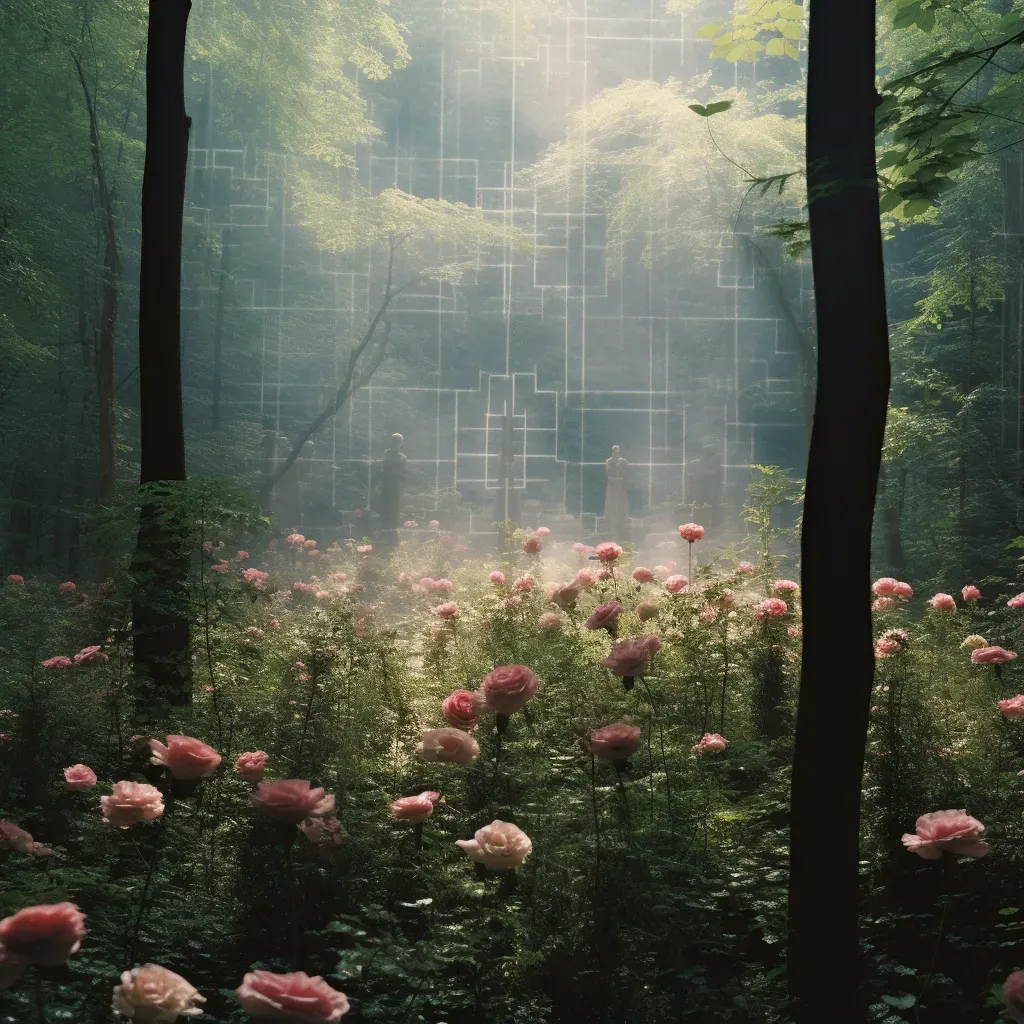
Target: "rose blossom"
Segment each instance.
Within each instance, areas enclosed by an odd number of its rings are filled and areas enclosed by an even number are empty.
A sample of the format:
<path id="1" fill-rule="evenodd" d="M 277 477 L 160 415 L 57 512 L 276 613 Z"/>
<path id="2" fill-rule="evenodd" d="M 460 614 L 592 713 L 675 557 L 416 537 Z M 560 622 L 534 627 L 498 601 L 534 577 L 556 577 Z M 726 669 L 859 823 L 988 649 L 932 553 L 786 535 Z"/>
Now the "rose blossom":
<path id="1" fill-rule="evenodd" d="M 67 581 L 59 584 L 58 590 L 63 593 L 76 593 L 77 587 L 75 583 L 71 581 Z"/>
<path id="2" fill-rule="evenodd" d="M 496 820 L 477 831 L 472 840 L 458 840 L 455 844 L 464 850 L 474 861 L 494 870 L 510 870 L 522 865 L 532 852 L 532 842 L 524 832 L 513 824 Z"/>
<path id="3" fill-rule="evenodd" d="M 539 536 L 533 535 L 526 538 L 522 543 L 522 549 L 525 553 L 532 554 L 538 554 L 543 548 L 543 540 Z"/>
<path id="4" fill-rule="evenodd" d="M 503 715 L 510 715 L 521 709 L 536 693 L 539 681 L 537 677 L 528 667 L 521 665 L 498 666 L 482 679 L 477 699 L 479 708 Z"/>
<path id="5" fill-rule="evenodd" d="M 427 762 L 447 762 L 459 764 L 468 764 L 479 756 L 480 750 L 478 743 L 468 732 L 458 728 L 443 728 L 424 732 L 414 752 Z"/>
<path id="6" fill-rule="evenodd" d="M 699 754 L 709 753 L 724 752 L 729 741 L 725 739 L 722 735 L 715 733 L 705 733 L 701 740 L 690 749 Z"/>
<path id="7" fill-rule="evenodd" d="M 981 597 L 981 591 L 977 586 L 971 585 L 967 585 L 963 587 L 961 591 L 963 600 L 968 603 L 976 601 Z"/>
<path id="8" fill-rule="evenodd" d="M 176 780 L 190 781 L 207 777 L 213 773 L 221 762 L 222 758 L 211 746 L 195 738 L 181 735 L 167 735 L 167 746 L 154 738 L 149 740 L 152 753 L 151 763 L 164 766 Z"/>
<path id="9" fill-rule="evenodd" d="M 588 557 L 594 553 L 594 548 L 581 542 L 575 542 L 572 546 L 573 552 L 582 557 Z"/>
<path id="10" fill-rule="evenodd" d="M 956 610 L 955 600 L 951 595 L 939 592 L 935 594 L 927 603 L 933 610 L 937 611 L 948 612 Z"/>
<path id="11" fill-rule="evenodd" d="M 983 637 L 976 634 L 972 634 L 965 638 L 960 645 L 961 649 L 974 651 L 975 650 L 989 646 L 987 640 Z"/>
<path id="12" fill-rule="evenodd" d="M 898 581 L 894 589 L 894 596 L 904 600 L 910 600 L 913 596 L 913 589 L 909 583 Z"/>
<path id="13" fill-rule="evenodd" d="M 521 593 L 527 593 L 533 590 L 536 581 L 531 576 L 525 575 L 516 579 L 513 584 L 513 589 Z"/>
<path id="14" fill-rule="evenodd" d="M 1006 978 L 1003 987 L 1003 1000 L 1012 1020 L 1018 1024 L 1024 1024 L 1024 971 L 1015 971 Z"/>
<path id="15" fill-rule="evenodd" d="M 493 585 L 498 586 L 503 585 L 506 581 L 506 577 L 503 572 L 496 570 L 489 573 L 489 580 Z"/>
<path id="16" fill-rule="evenodd" d="M 339 846 L 343 840 L 342 828 L 340 823 L 334 815 L 330 814 L 325 817 L 312 817 L 305 819 L 296 826 L 298 831 L 302 832 L 306 839 L 315 846 Z"/>
<path id="17" fill-rule="evenodd" d="M 690 523 L 678 526 L 678 531 L 681 538 L 689 543 L 693 543 L 702 539 L 705 534 L 705 530 L 703 526 L 695 523 Z"/>
<path id="18" fill-rule="evenodd" d="M 663 583 L 667 591 L 674 594 L 679 593 L 688 586 L 688 579 L 685 575 L 679 574 L 669 576 Z"/>
<path id="19" fill-rule="evenodd" d="M 537 627 L 543 630 L 552 631 L 561 629 L 562 623 L 561 618 L 557 612 L 545 612 L 538 617 L 537 623 Z"/>
<path id="20" fill-rule="evenodd" d="M 179 975 L 158 965 L 147 964 L 122 973 L 120 985 L 113 989 L 112 1009 L 117 1013 L 132 1019 L 140 1024 L 162 1024 L 176 1021 L 179 1016 L 194 1016 L 204 1012 L 195 1004 L 207 1001 L 192 985 Z"/>
<path id="21" fill-rule="evenodd" d="M 390 806 L 390 813 L 395 820 L 416 823 L 420 823 L 426 820 L 432 813 L 434 805 L 434 801 L 430 799 L 430 795 L 424 794 L 402 797 L 392 802 Z"/>
<path id="22" fill-rule="evenodd" d="M 874 600 L 872 604 L 872 610 L 878 612 L 887 611 L 894 607 L 895 603 L 894 598 L 885 596 L 887 597 L 879 597 Z"/>
<path id="23" fill-rule="evenodd" d="M 45 857 L 53 854 L 53 850 L 39 843 L 35 842 L 31 834 L 10 822 L 0 819 L 0 850 L 10 850 L 39 857 Z"/>
<path id="24" fill-rule="evenodd" d="M 126 830 L 139 822 L 153 820 L 160 817 L 164 811 L 161 791 L 152 785 L 123 780 L 115 783 L 111 796 L 101 796 L 101 810 L 104 822 Z"/>
<path id="25" fill-rule="evenodd" d="M 416 520 L 408 520 L 403 523 L 405 528 L 411 529 L 419 527 Z"/>
<path id="26" fill-rule="evenodd" d="M 318 817 L 333 811 L 335 804 L 334 794 L 326 794 L 322 787 L 311 787 L 310 781 L 293 779 L 259 783 L 258 790 L 250 795 L 250 804 L 271 820 L 287 824 L 297 824 L 307 817 Z"/>
<path id="27" fill-rule="evenodd" d="M 474 731 L 477 727 L 478 723 L 476 715 L 474 694 L 470 691 L 465 689 L 457 689 L 442 701 L 441 711 L 444 717 L 453 727 L 469 732 Z"/>
<path id="28" fill-rule="evenodd" d="M 430 520 L 428 524 L 430 529 L 436 530 L 440 528 L 440 524 L 438 520 Z"/>
<path id="29" fill-rule="evenodd" d="M 73 667 L 73 663 L 71 659 L 65 656 L 56 656 L 45 660 L 40 663 L 42 667 L 48 670 L 59 670 Z"/>
<path id="30" fill-rule="evenodd" d="M 633 580 L 639 584 L 643 584 L 652 582 L 654 578 L 654 574 L 649 568 L 643 567 L 636 567 L 631 574 Z"/>
<path id="31" fill-rule="evenodd" d="M 599 663 L 603 666 L 608 668 L 616 675 L 622 677 L 631 677 L 639 675 L 643 675 L 651 652 L 646 644 L 635 639 L 631 639 L 618 642 L 613 647 L 609 655 Z"/>
<path id="32" fill-rule="evenodd" d="M 718 609 L 711 605 L 707 605 L 702 609 L 698 615 L 698 619 L 703 622 L 708 623 L 715 621 L 719 614 Z"/>
<path id="33" fill-rule="evenodd" d="M 616 600 L 596 606 L 585 623 L 585 627 L 592 630 L 605 629 L 610 633 L 614 634 L 617 622 L 622 611 L 622 607 Z"/>
<path id="34" fill-rule="evenodd" d="M 590 739 L 591 750 L 598 759 L 610 761 L 627 761 L 639 748 L 641 740 L 641 731 L 639 727 L 620 722 L 599 728 L 592 733 Z"/>
<path id="35" fill-rule="evenodd" d="M 784 615 L 788 612 L 788 606 L 786 602 L 779 598 L 767 598 L 755 606 L 755 617 L 760 620 L 770 617 L 778 617 Z"/>
<path id="36" fill-rule="evenodd" d="M 876 580 L 872 586 L 873 593 L 877 596 L 895 596 L 896 590 L 899 581 L 891 577 L 884 577 Z"/>
<path id="37" fill-rule="evenodd" d="M 539 526 L 535 531 L 536 536 L 544 537 L 550 535 L 550 528 L 544 526 Z"/>
<path id="38" fill-rule="evenodd" d="M 1007 718 L 1014 719 L 1024 718 L 1024 695 L 1017 695 L 1017 696 L 997 702 L 997 707 Z"/>
<path id="39" fill-rule="evenodd" d="M 567 609 L 573 608 L 580 595 L 582 588 L 575 583 L 561 584 L 553 583 L 548 586 L 546 595 L 548 602 L 562 608 Z"/>
<path id="40" fill-rule="evenodd" d="M 748 561 L 742 561 L 737 566 L 735 571 L 739 574 L 747 574 L 756 572 L 756 565 Z"/>
<path id="41" fill-rule="evenodd" d="M 24 585 L 25 580 L 23 576 L 19 574 L 9 574 L 7 577 L 7 581 L 13 584 L 18 585 Z"/>
<path id="42" fill-rule="evenodd" d="M 310 976 L 302 972 L 280 974 L 259 970 L 245 975 L 242 983 L 235 992 L 243 1009 L 254 1018 L 282 1020 L 305 1024 L 334 1024 L 349 1012 L 349 1002 L 344 994 L 328 985 L 320 976 Z"/>
<path id="43" fill-rule="evenodd" d="M 97 783 L 97 777 L 94 771 L 84 764 L 77 764 L 64 769 L 65 783 L 65 789 L 74 792 L 79 792 L 94 787 Z"/>
<path id="44" fill-rule="evenodd" d="M 1024 606 L 1024 592 L 1015 596 L 1007 601 L 1007 606 L 1013 609 L 1018 609 Z"/>
<path id="45" fill-rule="evenodd" d="M 646 621 L 657 616 L 659 612 L 658 606 L 652 602 L 641 602 L 635 609 L 637 615 L 640 621 Z"/>
<path id="46" fill-rule="evenodd" d="M 461 617 L 461 611 L 455 601 L 449 601 L 436 606 L 433 610 L 434 615 L 445 620 L 453 620 Z"/>
<path id="47" fill-rule="evenodd" d="M 55 904 L 29 906 L 0 921 L 0 948 L 5 956 L 42 966 L 58 966 L 79 949 L 85 932 L 85 915 L 70 901 Z"/>
<path id="48" fill-rule="evenodd" d="M 237 776 L 246 781 L 260 781 L 264 775 L 268 759 L 268 754 L 260 749 L 256 751 L 242 753 L 236 760 L 234 766 Z"/>
<path id="49" fill-rule="evenodd" d="M 582 589 L 589 589 L 598 583 L 598 575 L 594 572 L 588 569 L 581 569 L 576 574 L 574 578 L 574 584 Z"/>
<path id="50" fill-rule="evenodd" d="M 985 829 L 984 825 L 961 809 L 936 811 L 923 815 L 916 820 L 915 834 L 904 834 L 902 841 L 907 850 L 927 860 L 938 860 L 946 852 L 980 858 L 990 851 L 989 845 L 978 838 Z"/>
<path id="51" fill-rule="evenodd" d="M 1017 658 L 1017 653 L 998 646 L 989 646 L 973 650 L 971 654 L 971 664 L 980 665 L 992 664 L 999 665 Z"/>
<path id="52" fill-rule="evenodd" d="M 108 655 L 101 651 L 101 645 L 93 645 L 83 649 L 75 655 L 73 660 L 75 665 L 81 665 L 90 664 L 96 662 L 104 662 L 109 661 Z"/>
<path id="53" fill-rule="evenodd" d="M 799 586 L 794 582 L 789 580 L 776 580 L 773 584 L 773 589 L 776 594 L 784 597 L 794 595 Z"/>
<path id="54" fill-rule="evenodd" d="M 595 549 L 595 553 L 601 562 L 607 564 L 616 561 L 622 553 L 623 549 L 617 544 L 613 542 L 604 542 L 598 544 Z"/>

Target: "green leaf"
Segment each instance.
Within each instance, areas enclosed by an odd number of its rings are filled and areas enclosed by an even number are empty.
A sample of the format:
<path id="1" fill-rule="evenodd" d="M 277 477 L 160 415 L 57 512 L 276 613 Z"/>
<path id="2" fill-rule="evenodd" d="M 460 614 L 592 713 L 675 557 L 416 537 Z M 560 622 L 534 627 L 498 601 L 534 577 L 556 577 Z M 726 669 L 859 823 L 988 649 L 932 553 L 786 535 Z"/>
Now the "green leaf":
<path id="1" fill-rule="evenodd" d="M 786 40 L 780 37 L 776 37 L 769 40 L 765 47 L 765 52 L 766 56 L 784 56 L 786 52 Z"/>
<path id="2" fill-rule="evenodd" d="M 908 1009 L 914 1006 L 917 1001 L 917 996 L 910 994 L 903 994 L 899 996 L 882 995 L 881 1000 L 888 1005 L 898 1009 Z"/>
<path id="3" fill-rule="evenodd" d="M 688 105 L 690 109 L 702 117 L 709 117 L 728 110 L 732 107 L 734 101 L 720 101 L 708 105 L 694 104 Z"/>
<path id="4" fill-rule="evenodd" d="M 719 33 L 723 26 L 718 23 L 707 23 L 699 28 L 695 33 L 695 37 L 700 39 L 713 37 Z"/>
<path id="5" fill-rule="evenodd" d="M 1007 907 L 999 909 L 998 913 L 1001 916 L 1010 916 L 1019 912 L 1019 908 L 1015 907 Z"/>
<path id="6" fill-rule="evenodd" d="M 898 191 L 892 190 L 881 197 L 879 204 L 880 213 L 888 213 L 897 209 L 904 201 L 904 197 Z"/>
<path id="7" fill-rule="evenodd" d="M 806 12 L 804 8 L 798 4 L 794 3 L 790 3 L 782 8 L 779 12 L 779 17 L 791 20 L 801 20 L 806 16 Z"/>
<path id="8" fill-rule="evenodd" d="M 792 21 L 787 21 L 780 24 L 776 23 L 773 27 L 778 28 L 784 38 L 791 40 L 800 40 L 802 37 L 802 29 L 801 25 Z"/>
<path id="9" fill-rule="evenodd" d="M 925 213 L 935 205 L 931 199 L 926 197 L 916 197 L 907 201 L 903 211 L 904 217 L 908 218 L 918 216 Z"/>
<path id="10" fill-rule="evenodd" d="M 752 40 L 747 40 L 732 48 L 726 55 L 726 60 L 733 63 L 741 61 L 753 61 L 763 48 L 759 42 Z"/>

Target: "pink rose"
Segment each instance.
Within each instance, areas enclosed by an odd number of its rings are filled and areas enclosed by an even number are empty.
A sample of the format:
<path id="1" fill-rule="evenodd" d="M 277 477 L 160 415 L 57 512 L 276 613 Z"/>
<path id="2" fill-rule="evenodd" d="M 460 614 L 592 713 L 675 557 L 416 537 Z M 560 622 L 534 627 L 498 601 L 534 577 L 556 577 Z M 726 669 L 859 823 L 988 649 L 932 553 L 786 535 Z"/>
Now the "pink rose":
<path id="1" fill-rule="evenodd" d="M 39 857 L 45 857 L 53 854 L 53 850 L 39 843 L 35 842 L 31 834 L 10 822 L 0 819 L 0 850 L 10 850 Z"/>
<path id="2" fill-rule="evenodd" d="M 390 808 L 391 815 L 395 820 L 416 823 L 420 823 L 426 820 L 432 814 L 434 803 L 426 793 L 397 799 L 391 803 Z"/>
<path id="3" fill-rule="evenodd" d="M 657 617 L 659 610 L 657 605 L 652 602 L 642 602 L 636 606 L 636 613 L 641 622 Z"/>
<path id="4" fill-rule="evenodd" d="M 461 616 L 461 610 L 456 602 L 451 601 L 440 604 L 433 609 L 434 615 L 441 619 L 448 620 L 455 620 Z"/>
<path id="5" fill-rule="evenodd" d="M 756 618 L 762 620 L 768 617 L 778 617 L 784 615 L 788 612 L 788 606 L 786 602 L 779 598 L 767 598 L 756 605 L 754 609 Z"/>
<path id="6" fill-rule="evenodd" d="M 309 976 L 302 972 L 279 974 L 261 970 L 246 974 L 236 993 L 242 1008 L 254 1018 L 291 1021 L 295 1024 L 334 1024 L 349 1012 L 349 1004 L 345 994 L 330 987 L 320 976 Z"/>
<path id="7" fill-rule="evenodd" d="M 529 593 L 534 589 L 536 581 L 530 576 L 526 575 L 516 579 L 513 584 L 513 589 L 521 593 Z"/>
<path id="8" fill-rule="evenodd" d="M 453 727 L 469 732 L 475 731 L 478 724 L 476 713 L 474 693 L 465 689 L 457 689 L 442 701 L 441 711 L 444 717 Z"/>
<path id="9" fill-rule="evenodd" d="M 532 851 L 532 842 L 524 832 L 513 824 L 496 820 L 476 832 L 473 839 L 456 841 L 456 845 L 463 849 L 472 860 L 494 870 L 511 870 L 522 865 Z"/>
<path id="10" fill-rule="evenodd" d="M 974 857 L 982 857 L 990 851 L 989 845 L 978 838 L 986 828 L 981 822 L 968 815 L 965 810 L 942 810 L 923 815 L 916 820 L 915 834 L 905 834 L 901 839 L 908 852 L 916 853 L 924 859 L 937 860 L 946 852 Z"/>
<path id="11" fill-rule="evenodd" d="M 596 606 L 585 623 L 585 627 L 592 630 L 605 629 L 613 634 L 616 627 L 617 621 L 622 611 L 622 607 L 616 600 Z"/>
<path id="12" fill-rule="evenodd" d="M 574 584 L 582 590 L 589 589 L 596 585 L 598 581 L 598 574 L 588 569 L 581 569 L 576 574 L 574 578 Z"/>
<path id="13" fill-rule="evenodd" d="M 976 601 L 981 597 L 981 591 L 977 586 L 971 585 L 967 585 L 963 587 L 961 591 L 963 600 L 968 603 Z"/>
<path id="14" fill-rule="evenodd" d="M 454 588 L 454 583 L 450 579 L 442 578 L 442 579 L 433 580 L 432 589 L 436 591 L 447 592 Z"/>
<path id="15" fill-rule="evenodd" d="M 100 802 L 104 822 L 123 829 L 127 829 L 142 821 L 154 820 L 163 814 L 164 806 L 161 791 L 152 785 L 123 780 L 116 783 L 110 796 L 102 796 Z"/>
<path id="16" fill-rule="evenodd" d="M 227 561 L 221 561 L 209 567 L 210 571 L 221 574 L 227 573 L 229 569 L 229 565 Z"/>
<path id="17" fill-rule="evenodd" d="M 654 573 L 649 569 L 645 567 L 636 567 L 631 574 L 633 580 L 639 584 L 643 584 L 652 582 L 654 578 Z"/>
<path id="18" fill-rule="evenodd" d="M 59 584 L 58 590 L 63 593 L 75 593 L 77 587 L 75 583 L 71 581 L 67 581 Z"/>
<path id="19" fill-rule="evenodd" d="M 234 765 L 235 771 L 239 778 L 248 781 L 260 781 L 264 775 L 268 759 L 268 754 L 260 749 L 256 751 L 242 753 L 236 760 Z"/>
<path id="20" fill-rule="evenodd" d="M 594 548 L 580 542 L 575 542 L 572 546 L 572 551 L 582 558 L 587 558 L 594 553 Z"/>
<path id="21" fill-rule="evenodd" d="M 41 662 L 41 666 L 48 670 L 61 670 L 73 667 L 73 663 L 71 659 L 65 656 L 55 656 Z"/>
<path id="22" fill-rule="evenodd" d="M 1024 718 L 1024 695 L 1015 695 L 1017 696 L 997 702 L 997 707 L 1007 718 L 1014 719 L 1019 719 Z"/>
<path id="23" fill-rule="evenodd" d="M 1024 1024 L 1024 971 L 1017 971 L 1010 974 L 1005 980 L 1003 988 L 1003 1000 L 1011 1018 L 1016 1024 Z"/>
<path id="24" fill-rule="evenodd" d="M 684 590 L 688 585 L 688 579 L 685 575 L 679 574 L 668 576 L 664 583 L 666 590 L 671 593 L 676 594 Z"/>
<path id="25" fill-rule="evenodd" d="M 705 530 L 703 526 L 695 523 L 690 523 L 678 526 L 678 531 L 681 538 L 689 543 L 693 543 L 702 539 L 705 534 Z"/>
<path id="26" fill-rule="evenodd" d="M 373 550 L 373 546 L 369 544 L 357 546 L 357 553 L 361 555 L 370 554 Z"/>
<path id="27" fill-rule="evenodd" d="M 310 781 L 294 779 L 259 783 L 257 792 L 250 794 L 250 803 L 257 810 L 273 821 L 288 824 L 297 824 L 307 817 L 318 817 L 333 811 L 335 804 L 334 794 L 326 794 L 322 787 L 311 787 Z"/>
<path id="28" fill-rule="evenodd" d="M 602 563 L 611 563 L 618 559 L 621 555 L 623 550 L 619 545 L 613 542 L 604 542 L 597 545 L 595 549 L 595 554 Z"/>
<path id="29" fill-rule="evenodd" d="M 74 656 L 74 665 L 81 665 L 90 664 L 96 662 L 104 662 L 109 661 L 109 656 L 102 651 L 100 645 L 95 645 L 84 648 Z"/>
<path id="30" fill-rule="evenodd" d="M 418 524 L 416 520 L 408 520 L 403 523 L 405 528 L 410 529 L 418 528 Z"/>
<path id="31" fill-rule="evenodd" d="M 547 588 L 546 597 L 549 603 L 565 609 L 570 609 L 574 607 L 581 593 L 581 588 L 574 583 L 566 584 L 551 583 Z"/>
<path id="32" fill-rule="evenodd" d="M 799 586 L 795 582 L 788 580 L 776 580 L 773 585 L 774 592 L 779 595 L 784 597 L 794 595 Z"/>
<path id="33" fill-rule="evenodd" d="M 872 586 L 873 593 L 879 597 L 891 597 L 896 595 L 898 585 L 899 581 L 894 578 L 887 577 L 877 579 Z"/>
<path id="34" fill-rule="evenodd" d="M 971 654 L 971 663 L 975 665 L 1002 664 L 1017 658 L 1017 653 L 998 646 L 989 646 L 973 650 Z"/>
<path id="35" fill-rule="evenodd" d="M 599 728 L 592 733 L 590 739 L 591 750 L 598 759 L 610 761 L 625 761 L 634 755 L 639 748 L 641 740 L 641 728 L 624 723 L 616 723 Z"/>
<path id="36" fill-rule="evenodd" d="M 64 769 L 65 783 L 65 789 L 74 792 L 79 792 L 94 787 L 97 783 L 97 777 L 94 771 L 84 764 L 77 764 Z"/>
<path id="37" fill-rule="evenodd" d="M 550 528 L 544 526 L 539 526 L 535 531 L 536 536 L 544 537 L 550 535 Z"/>
<path id="38" fill-rule="evenodd" d="M 737 566 L 735 571 L 739 574 L 750 574 L 756 572 L 756 565 L 748 561 L 742 561 Z"/>
<path id="39" fill-rule="evenodd" d="M 1011 609 L 1018 609 L 1024 606 L 1024 592 L 1015 596 L 1008 601 L 1007 604 Z"/>
<path id="40" fill-rule="evenodd" d="M 525 553 L 532 554 L 538 554 L 543 548 L 543 540 L 539 536 L 533 535 L 526 538 L 522 543 L 522 549 Z"/>
<path id="41" fill-rule="evenodd" d="M 428 524 L 429 528 L 435 530 L 439 529 L 440 525 L 439 521 L 435 520 L 430 520 Z"/>
<path id="42" fill-rule="evenodd" d="M 250 567 L 243 570 L 242 575 L 243 580 L 258 590 L 265 589 L 269 574 L 254 567 Z"/>
<path id="43" fill-rule="evenodd" d="M 537 622 L 537 627 L 542 630 L 549 631 L 553 631 L 560 630 L 562 626 L 562 620 L 557 612 L 545 612 L 538 617 Z"/>
<path id="44" fill-rule="evenodd" d="M 489 580 L 493 585 L 498 586 L 503 585 L 506 581 L 506 577 L 503 572 L 496 570 L 489 573 Z"/>
<path id="45" fill-rule="evenodd" d="M 729 741 L 719 734 L 715 733 L 706 733 L 697 744 L 690 749 L 699 754 L 723 752 L 726 748 Z"/>
<path id="46" fill-rule="evenodd" d="M 24 585 L 25 580 L 23 576 L 19 574 L 9 574 L 7 577 L 7 581 L 13 584 L 18 585 Z"/>
<path id="47" fill-rule="evenodd" d="M 458 728 L 443 728 L 424 732 L 419 743 L 415 749 L 416 754 L 428 762 L 447 762 L 459 764 L 468 764 L 479 756 L 480 750 L 478 743 L 468 732 Z"/>
<path id="48" fill-rule="evenodd" d="M 927 603 L 934 611 L 948 612 L 952 612 L 956 610 L 955 600 L 951 595 L 941 592 L 934 595 Z"/>
<path id="49" fill-rule="evenodd" d="M 536 693 L 539 681 L 537 677 L 528 667 L 521 665 L 498 666 L 482 680 L 478 694 L 478 706 L 485 710 L 504 715 L 510 715 L 521 709 Z"/>
<path id="50" fill-rule="evenodd" d="M 913 596 L 913 588 L 907 583 L 898 581 L 894 589 L 894 596 L 898 597 L 903 600 L 910 600 Z"/>
<path id="51" fill-rule="evenodd" d="M 213 773 L 221 762 L 222 758 L 214 749 L 205 743 L 192 737 L 180 735 L 167 735 L 167 746 L 154 738 L 149 741 L 152 754 L 151 763 L 166 767 L 174 779 L 189 781 L 207 777 Z"/>
<path id="52" fill-rule="evenodd" d="M 646 644 L 635 640 L 623 640 L 614 645 L 609 655 L 599 663 L 603 666 L 608 668 L 616 675 L 622 677 L 630 677 L 643 675 L 646 668 L 650 652 Z"/>
<path id="53" fill-rule="evenodd" d="M 85 932 L 85 917 L 74 903 L 63 902 L 58 904 L 29 906 L 0 921 L 0 947 L 5 957 L 12 957 L 31 964 L 46 966 L 58 966 L 79 949 Z"/>
<path id="54" fill-rule="evenodd" d="M 313 846 L 339 846 L 343 840 L 341 824 L 332 814 L 325 817 L 309 817 L 297 825 L 297 830 L 301 832 Z"/>
<path id="55" fill-rule="evenodd" d="M 193 1016 L 204 1012 L 195 1004 L 207 1001 L 192 985 L 179 975 L 155 964 L 147 964 L 122 973 L 120 985 L 114 988 L 112 1006 L 114 1011 L 140 1024 L 157 1024 L 175 1021 L 181 1016 Z"/>
<path id="56" fill-rule="evenodd" d="M 895 603 L 894 598 L 885 596 L 887 597 L 882 597 L 876 598 L 872 604 L 872 610 L 879 612 L 891 610 Z"/>
<path id="57" fill-rule="evenodd" d="M 698 615 L 698 619 L 703 622 L 708 623 L 715 621 L 718 617 L 718 609 L 711 605 L 707 605 L 702 609 Z"/>

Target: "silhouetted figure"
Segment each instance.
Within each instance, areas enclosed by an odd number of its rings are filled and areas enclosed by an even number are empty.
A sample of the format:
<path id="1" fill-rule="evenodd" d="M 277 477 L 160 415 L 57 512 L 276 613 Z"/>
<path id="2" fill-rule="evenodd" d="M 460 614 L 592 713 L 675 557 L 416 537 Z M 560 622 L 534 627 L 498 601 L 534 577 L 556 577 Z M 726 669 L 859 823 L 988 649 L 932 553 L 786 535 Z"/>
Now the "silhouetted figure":
<path id="1" fill-rule="evenodd" d="M 299 467 L 297 459 L 274 487 L 271 497 L 271 509 L 279 524 L 289 528 L 297 528 L 301 521 L 301 505 L 299 491 Z M 277 458 L 275 468 L 283 463 L 289 455 L 291 447 L 288 437 L 278 437 Z"/>
<path id="2" fill-rule="evenodd" d="M 379 468 L 379 496 L 378 500 L 379 528 L 383 530 L 397 530 L 400 520 L 401 505 L 407 472 L 407 458 L 400 450 L 404 440 L 403 435 L 396 433 L 391 436 L 392 446 L 384 452 Z"/>
<path id="3" fill-rule="evenodd" d="M 612 447 L 612 456 L 605 463 L 607 481 L 603 516 L 613 527 L 618 536 L 628 524 L 629 514 L 627 486 L 628 482 L 628 461 L 620 455 L 620 447 L 616 445 Z"/>

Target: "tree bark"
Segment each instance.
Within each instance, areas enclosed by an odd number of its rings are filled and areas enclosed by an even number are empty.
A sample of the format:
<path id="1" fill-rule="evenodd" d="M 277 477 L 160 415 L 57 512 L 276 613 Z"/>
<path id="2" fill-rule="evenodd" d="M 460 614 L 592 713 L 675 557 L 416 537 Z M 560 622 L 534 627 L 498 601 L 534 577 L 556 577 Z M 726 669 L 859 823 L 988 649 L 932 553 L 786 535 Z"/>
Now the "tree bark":
<path id="1" fill-rule="evenodd" d="M 868 1017 L 862 989 L 858 926 L 861 788 L 874 668 L 870 603 L 871 534 L 890 383 L 884 271 L 875 161 L 875 5 L 873 0 L 848 0 L 844 3 L 814 3 L 810 7 L 806 147 L 809 213 L 818 339 L 816 404 L 808 464 L 802 533 L 803 661 L 792 778 L 788 972 L 793 1015 L 797 1024 L 819 1024 L 824 1013 L 831 1024 L 862 1024 Z M 828 817 L 828 857 L 821 855 L 822 814 Z"/>
<path id="2" fill-rule="evenodd" d="M 225 226 L 222 230 L 220 269 L 213 341 L 213 363 L 211 427 L 215 432 L 220 428 L 220 422 L 223 357 L 223 328 L 226 291 L 230 273 L 230 246 L 233 240 L 231 229 Z"/>
<path id="3" fill-rule="evenodd" d="M 191 686 L 189 611 L 187 585 L 189 559 L 184 528 L 163 500 L 172 489 L 168 484 L 186 479 L 180 348 L 180 309 L 182 226 L 190 122 L 184 107 L 184 66 L 186 30 L 191 0 L 150 0 L 147 48 L 147 141 L 142 195 L 139 336 L 139 379 L 141 431 L 141 482 L 144 492 L 134 564 L 133 635 L 136 680 L 143 716 L 155 721 L 165 704 L 180 706 L 189 703 Z"/>

